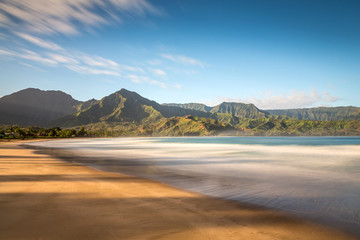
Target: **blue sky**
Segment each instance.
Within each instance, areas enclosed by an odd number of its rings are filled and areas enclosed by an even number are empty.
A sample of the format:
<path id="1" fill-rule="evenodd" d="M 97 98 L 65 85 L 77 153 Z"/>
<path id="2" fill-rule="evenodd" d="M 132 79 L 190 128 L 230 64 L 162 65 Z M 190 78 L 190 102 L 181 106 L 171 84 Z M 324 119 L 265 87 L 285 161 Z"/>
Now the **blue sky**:
<path id="1" fill-rule="evenodd" d="M 197 102 L 214 105 L 223 101 L 250 102 L 264 109 L 327 106 L 360 105 L 360 2 L 356 0 L 337 1 L 325 0 L 298 1 L 292 0 L 238 0 L 234 1 L 196 0 L 51 0 L 2 0 L 0 4 L 0 97 L 28 87 L 33 87 L 45 90 L 61 90 L 70 94 L 77 100 L 99 99 L 122 88 L 138 92 L 143 96 L 161 103 L 172 102 L 182 103 Z"/>

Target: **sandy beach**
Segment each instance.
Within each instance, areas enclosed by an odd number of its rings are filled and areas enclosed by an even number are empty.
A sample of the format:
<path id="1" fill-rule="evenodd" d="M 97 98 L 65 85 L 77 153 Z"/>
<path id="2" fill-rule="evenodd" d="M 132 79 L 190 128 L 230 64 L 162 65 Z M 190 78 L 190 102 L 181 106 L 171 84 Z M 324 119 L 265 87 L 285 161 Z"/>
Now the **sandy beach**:
<path id="1" fill-rule="evenodd" d="M 64 162 L 47 155 L 39 154 L 33 150 L 20 147 L 21 142 L 0 142 L 0 239 L 185 239 L 300 239 L 355 239 L 336 230 L 293 218 L 281 213 L 257 207 L 208 197 L 202 195 L 181 190 L 153 181 L 115 173 L 102 172 L 85 166 Z"/>

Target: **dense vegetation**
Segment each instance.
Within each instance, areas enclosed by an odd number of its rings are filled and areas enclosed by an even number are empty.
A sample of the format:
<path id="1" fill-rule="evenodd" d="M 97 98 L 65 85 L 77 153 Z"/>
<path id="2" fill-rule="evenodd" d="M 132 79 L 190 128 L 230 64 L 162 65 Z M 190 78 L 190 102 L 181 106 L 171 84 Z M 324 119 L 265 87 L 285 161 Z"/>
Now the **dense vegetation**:
<path id="1" fill-rule="evenodd" d="M 80 137 L 87 136 L 87 131 L 85 131 L 84 127 L 80 128 L 79 130 L 71 129 L 62 129 L 58 127 L 50 128 L 30 127 L 8 126 L 2 126 L 0 129 L 0 138 L 9 139 L 14 139 L 37 138 L 61 138 Z"/>
<path id="2" fill-rule="evenodd" d="M 79 127 L 61 129 L 60 127 L 50 128 L 30 127 L 6 126 L 0 127 L 0 138 L 8 139 L 43 138 L 60 138 L 83 137 L 107 137 L 130 136 L 212 136 L 216 135 L 249 136 L 360 136 L 360 120 L 319 121 L 301 120 L 280 117 L 249 119 L 240 119 L 240 121 L 235 127 L 229 124 L 218 120 L 189 116 L 181 117 L 163 118 L 154 123 L 140 124 L 133 122 L 125 122 L 121 123 L 109 122 L 99 122 Z"/>
<path id="3" fill-rule="evenodd" d="M 360 119 L 360 108 L 351 106 L 345 107 L 326 107 L 310 108 L 296 109 L 274 110 L 267 110 L 272 115 L 288 116 L 294 118 L 301 120 L 316 120 L 314 121 L 320 120 L 324 121 L 341 120 L 353 120 Z"/>
<path id="4" fill-rule="evenodd" d="M 360 136 L 360 120 L 349 120 L 327 121 L 318 121 L 304 120 L 292 119 L 288 117 L 279 117 L 264 118 L 252 119 L 242 119 L 239 124 L 236 125 L 236 129 L 238 130 L 237 134 L 244 135 L 255 135 L 278 136 Z"/>

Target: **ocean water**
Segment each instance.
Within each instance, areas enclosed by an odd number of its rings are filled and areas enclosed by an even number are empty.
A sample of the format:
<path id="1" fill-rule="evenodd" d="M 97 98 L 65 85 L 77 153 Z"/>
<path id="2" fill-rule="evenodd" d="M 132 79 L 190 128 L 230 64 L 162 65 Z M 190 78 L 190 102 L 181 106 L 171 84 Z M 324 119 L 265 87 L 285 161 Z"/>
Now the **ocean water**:
<path id="1" fill-rule="evenodd" d="M 262 206 L 282 211 L 296 216 L 338 228 L 354 235 L 360 237 L 360 137 L 184 137 L 182 138 L 117 138 L 95 139 L 75 139 L 28 143 L 33 146 L 57 149 L 56 154 L 76 162 L 94 167 L 102 170 L 119 172 L 157 180 L 184 189 L 209 195 Z"/>

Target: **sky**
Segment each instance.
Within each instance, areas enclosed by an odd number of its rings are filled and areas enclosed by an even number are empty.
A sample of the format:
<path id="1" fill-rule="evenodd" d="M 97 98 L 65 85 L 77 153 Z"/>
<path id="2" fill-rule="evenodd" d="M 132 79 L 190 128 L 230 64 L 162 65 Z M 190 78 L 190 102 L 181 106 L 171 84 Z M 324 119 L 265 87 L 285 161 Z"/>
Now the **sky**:
<path id="1" fill-rule="evenodd" d="M 85 101 L 92 98 L 99 99 L 123 88 L 136 92 L 145 97 L 160 103 L 180 103 L 197 102 L 213 106 L 224 101 L 233 102 L 252 103 L 262 109 L 297 108 L 325 106 L 360 106 L 360 0 L 222 0 L 12 0 L 0 0 L 0 97 L 30 87 L 46 90 L 61 90 L 71 95 L 74 99 Z"/>

